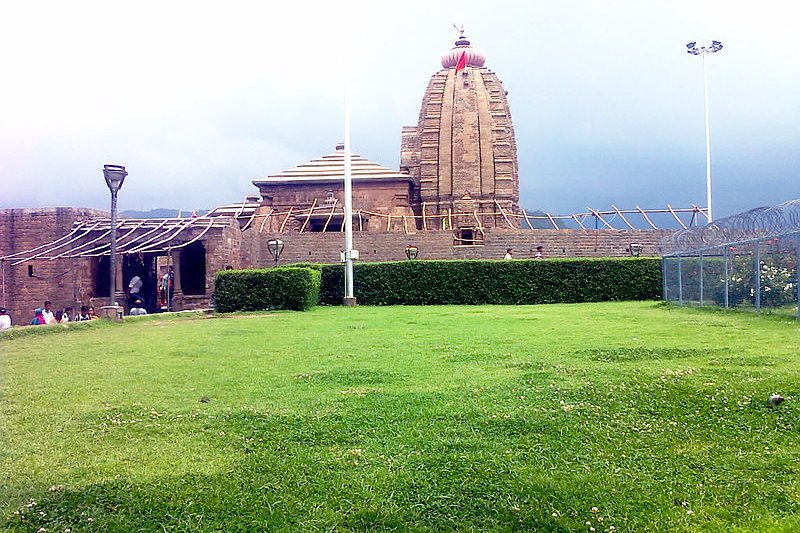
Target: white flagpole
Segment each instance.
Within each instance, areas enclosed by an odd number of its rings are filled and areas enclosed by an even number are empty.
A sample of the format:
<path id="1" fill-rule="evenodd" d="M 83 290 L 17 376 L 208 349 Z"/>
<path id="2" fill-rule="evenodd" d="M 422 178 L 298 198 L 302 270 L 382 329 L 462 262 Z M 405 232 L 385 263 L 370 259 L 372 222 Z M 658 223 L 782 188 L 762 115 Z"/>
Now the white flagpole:
<path id="1" fill-rule="evenodd" d="M 343 303 L 346 307 L 356 305 L 353 286 L 353 261 L 352 208 L 352 178 L 350 132 L 350 87 L 349 72 L 346 72 L 345 91 L 345 120 L 344 143 L 344 198 L 345 258 L 345 293 Z"/>

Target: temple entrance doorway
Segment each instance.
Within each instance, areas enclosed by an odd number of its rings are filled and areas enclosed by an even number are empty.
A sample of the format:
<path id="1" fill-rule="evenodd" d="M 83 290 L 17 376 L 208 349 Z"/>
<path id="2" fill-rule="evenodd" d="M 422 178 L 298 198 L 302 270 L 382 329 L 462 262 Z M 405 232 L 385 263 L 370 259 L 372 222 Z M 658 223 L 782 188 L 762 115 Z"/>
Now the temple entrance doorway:
<path id="1" fill-rule="evenodd" d="M 134 276 L 138 276 L 141 281 L 141 287 L 139 291 L 139 295 L 143 302 L 143 304 L 148 313 L 152 313 L 158 309 L 158 301 L 157 297 L 158 285 L 158 279 L 156 267 L 156 261 L 158 257 L 156 254 L 138 253 L 138 254 L 123 255 L 122 266 L 122 288 L 126 297 L 126 307 L 130 308 L 134 300 L 131 296 L 129 286 Z"/>

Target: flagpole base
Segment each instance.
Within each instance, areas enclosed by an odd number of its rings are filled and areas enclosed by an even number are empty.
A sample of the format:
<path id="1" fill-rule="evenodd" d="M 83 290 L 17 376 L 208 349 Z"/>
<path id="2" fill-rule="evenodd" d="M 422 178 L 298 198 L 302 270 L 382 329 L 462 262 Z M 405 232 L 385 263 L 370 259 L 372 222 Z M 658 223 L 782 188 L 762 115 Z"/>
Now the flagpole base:
<path id="1" fill-rule="evenodd" d="M 347 307 L 352 307 L 357 306 L 356 297 L 344 297 L 343 300 L 343 305 Z"/>

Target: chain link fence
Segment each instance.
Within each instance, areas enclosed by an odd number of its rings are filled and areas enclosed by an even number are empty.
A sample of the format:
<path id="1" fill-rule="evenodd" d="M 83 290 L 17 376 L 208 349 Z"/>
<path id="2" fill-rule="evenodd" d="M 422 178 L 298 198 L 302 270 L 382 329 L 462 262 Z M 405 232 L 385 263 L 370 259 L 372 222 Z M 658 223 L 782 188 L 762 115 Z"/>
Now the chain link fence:
<path id="1" fill-rule="evenodd" d="M 665 251 L 662 260 L 664 300 L 682 305 L 718 306 L 728 308 L 743 308 L 780 310 L 800 317 L 800 279 L 797 274 L 800 261 L 800 199 L 771 208 L 762 208 L 723 219 L 704 227 L 678 232 L 661 244 Z"/>

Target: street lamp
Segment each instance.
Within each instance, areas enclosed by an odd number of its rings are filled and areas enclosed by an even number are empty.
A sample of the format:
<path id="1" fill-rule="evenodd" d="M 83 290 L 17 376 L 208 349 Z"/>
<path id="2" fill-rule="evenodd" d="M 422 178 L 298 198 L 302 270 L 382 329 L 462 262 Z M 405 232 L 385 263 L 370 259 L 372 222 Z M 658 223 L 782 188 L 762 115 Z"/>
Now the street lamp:
<path id="1" fill-rule="evenodd" d="M 419 249 L 417 246 L 409 244 L 405 249 L 405 253 L 408 259 L 412 260 L 417 258 L 419 253 Z"/>
<path id="2" fill-rule="evenodd" d="M 270 254 L 274 259 L 276 268 L 278 266 L 279 258 L 284 248 L 284 242 L 279 239 L 272 239 L 267 242 L 267 247 Z"/>
<path id="3" fill-rule="evenodd" d="M 124 166 L 114 165 L 104 165 L 103 169 L 104 177 L 111 194 L 111 226 L 110 230 L 111 234 L 110 251 L 110 286 L 109 291 L 110 293 L 109 306 L 116 306 L 115 296 L 116 282 L 116 226 L 117 204 L 117 194 L 121 187 L 127 174 Z"/>
<path id="4" fill-rule="evenodd" d="M 708 221 L 713 222 L 712 204 L 711 169 L 710 142 L 709 108 L 708 101 L 708 81 L 706 59 L 707 54 L 716 53 L 724 47 L 720 41 L 712 41 L 710 45 L 702 45 L 698 47 L 696 42 L 691 42 L 686 45 L 688 53 L 695 56 L 700 55 L 703 59 L 704 91 L 705 129 L 706 139 L 706 168 Z"/>

